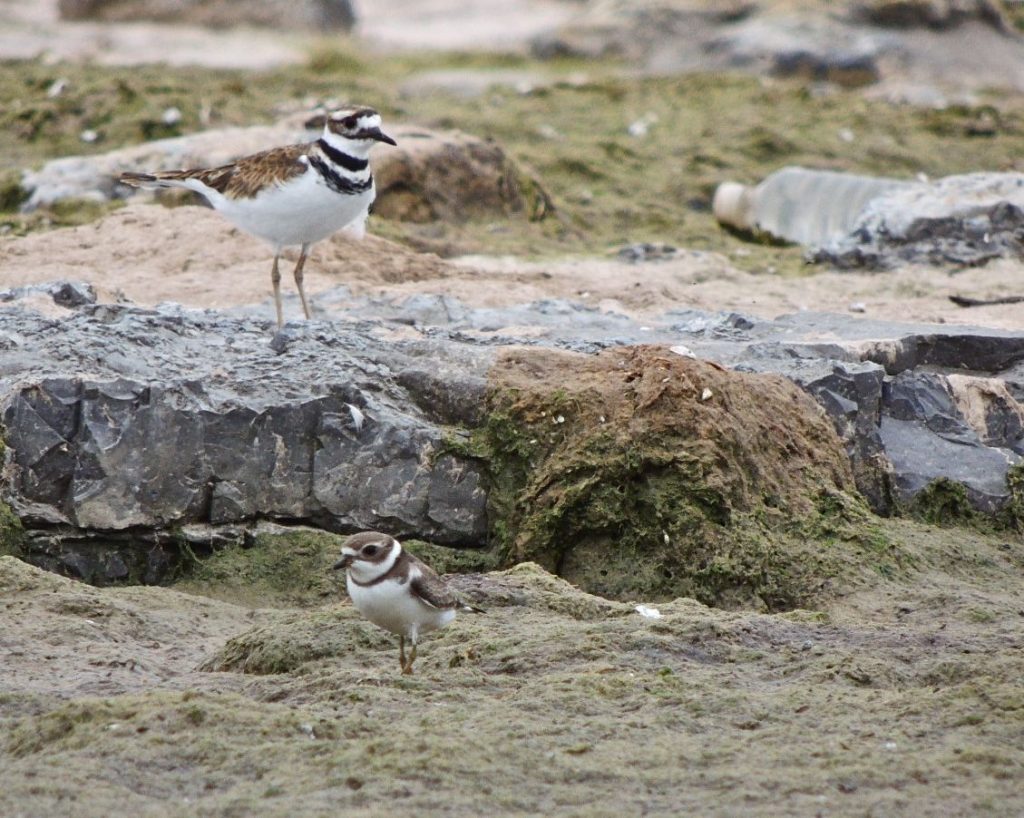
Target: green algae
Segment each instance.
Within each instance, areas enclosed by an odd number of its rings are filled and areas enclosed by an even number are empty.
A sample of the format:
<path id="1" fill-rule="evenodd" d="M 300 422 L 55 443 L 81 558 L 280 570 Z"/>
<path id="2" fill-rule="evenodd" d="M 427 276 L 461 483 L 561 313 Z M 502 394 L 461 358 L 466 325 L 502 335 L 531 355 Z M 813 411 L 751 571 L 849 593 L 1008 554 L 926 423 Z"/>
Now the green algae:
<path id="1" fill-rule="evenodd" d="M 825 612 L 793 611 L 781 615 L 722 611 L 685 598 L 656 603 L 657 618 L 643 617 L 630 605 L 587 594 L 535 565 L 452 580 L 460 592 L 489 609 L 487 615 L 465 616 L 421 641 L 416 676 L 400 676 L 395 641 L 342 604 L 311 610 L 241 612 L 225 603 L 208 603 L 207 616 L 236 623 L 239 631 L 213 652 L 214 660 L 230 658 L 230 669 L 190 675 L 188 692 L 166 688 L 181 670 L 187 629 L 161 663 L 118 679 L 130 687 L 118 696 L 56 695 L 48 685 L 75 678 L 94 656 L 70 657 L 41 675 L 16 652 L 10 672 L 23 680 L 19 694 L 0 693 L 0 761 L 6 772 L 0 812 L 75 816 L 138 815 L 374 815 L 383 801 L 426 814 L 579 814 L 579 805 L 600 803 L 608 813 L 705 814 L 779 815 L 817 811 L 940 814 L 952 802 L 976 813 L 986 803 L 1010 813 L 1024 807 L 1017 782 L 1024 769 L 1024 755 L 1015 739 L 1024 723 L 1024 701 L 1018 683 L 1024 664 L 1018 645 L 1020 573 L 1007 570 L 1007 554 L 996 537 L 902 520 L 883 520 L 881 535 L 916 555 L 919 569 L 831 603 Z M 27 627 L 45 627 L 56 645 L 80 639 L 63 627 L 83 590 L 107 605 L 135 610 L 134 625 L 110 632 L 127 655 L 163 633 L 152 612 L 190 599 L 160 588 L 91 589 L 20 564 L 0 562 L 6 601 L 30 606 L 10 622 L 8 637 L 18 640 Z"/>
<path id="2" fill-rule="evenodd" d="M 1017 614 L 999 603 L 1019 592 L 1019 576 L 961 553 L 964 542 L 953 530 L 903 521 L 883 521 L 886 536 L 924 550 L 940 572 L 866 591 L 859 610 L 842 603 L 825 612 L 795 611 L 781 615 L 717 610 L 684 598 L 657 604 L 658 618 L 643 617 L 629 604 L 589 596 L 533 564 L 461 580 L 489 613 L 463 617 L 422 641 L 415 677 L 399 676 L 394 638 L 360 620 L 349 606 L 270 613 L 223 647 L 220 657 L 234 656 L 229 669 L 201 675 L 190 692 L 152 688 L 110 697 L 0 699 L 0 760 L 9 774 L 0 798 L 0 811 L 92 817 L 127 811 L 145 815 L 294 815 L 375 814 L 383 800 L 420 814 L 579 814 L 579 805 L 599 802 L 609 813 L 700 814 L 769 816 L 837 803 L 847 811 L 940 813 L 948 804 L 1022 806 L 1017 781 L 1024 768 L 1018 736 L 1024 707 L 1018 683 L 1024 660 L 1008 634 Z M 997 560 L 1000 551 L 992 538 L 973 533 L 969 547 Z M 979 623 L 968 614 L 984 603 L 993 620 Z M 139 610 L 159 589 L 137 589 Z M 152 639 L 142 618 L 133 639 Z M 122 598 L 126 590 L 98 589 L 96 595 Z M 892 611 L 894 593 L 905 612 Z"/>
<path id="3" fill-rule="evenodd" d="M 420 540 L 402 540 L 403 548 L 423 561 L 439 574 L 483 572 L 499 568 L 499 559 L 493 551 L 487 549 L 459 548 L 439 545 Z"/>
<path id="4" fill-rule="evenodd" d="M 259 675 L 285 673 L 316 660 L 356 655 L 369 648 L 379 648 L 394 640 L 381 630 L 359 619 L 352 608 L 341 608 L 285 616 L 272 624 L 255 629 L 230 640 L 215 655 L 201 665 L 201 669 L 211 671 L 234 671 Z"/>
<path id="5" fill-rule="evenodd" d="M 1005 532 L 1018 535 L 1024 533 L 1024 465 L 1018 464 L 1008 469 L 1006 479 L 1009 497 L 1003 508 L 993 515 L 978 510 L 969 497 L 967 488 L 960 482 L 947 478 L 938 478 L 933 480 L 914 496 L 904 513 L 921 520 L 938 525 L 974 528 L 987 532 Z"/>

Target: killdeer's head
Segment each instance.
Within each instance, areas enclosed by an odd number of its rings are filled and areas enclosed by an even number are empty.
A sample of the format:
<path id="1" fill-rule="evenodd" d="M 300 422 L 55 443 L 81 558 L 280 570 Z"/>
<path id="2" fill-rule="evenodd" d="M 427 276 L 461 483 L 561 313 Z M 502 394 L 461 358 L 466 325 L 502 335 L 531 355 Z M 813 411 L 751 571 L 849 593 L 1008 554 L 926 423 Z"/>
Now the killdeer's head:
<path id="1" fill-rule="evenodd" d="M 325 135 L 329 140 L 332 135 L 338 140 L 344 141 L 349 151 L 357 151 L 367 154 L 375 142 L 384 142 L 391 145 L 396 145 L 396 141 L 381 131 L 382 122 L 380 114 L 374 109 L 366 107 L 351 107 L 334 111 L 327 116 L 325 123 Z"/>
<path id="2" fill-rule="evenodd" d="M 391 536 L 377 532 L 364 532 L 350 537 L 342 544 L 340 560 L 333 565 L 334 570 L 347 569 L 359 582 L 367 582 L 381 576 L 390 570 L 401 553 L 401 544 Z"/>

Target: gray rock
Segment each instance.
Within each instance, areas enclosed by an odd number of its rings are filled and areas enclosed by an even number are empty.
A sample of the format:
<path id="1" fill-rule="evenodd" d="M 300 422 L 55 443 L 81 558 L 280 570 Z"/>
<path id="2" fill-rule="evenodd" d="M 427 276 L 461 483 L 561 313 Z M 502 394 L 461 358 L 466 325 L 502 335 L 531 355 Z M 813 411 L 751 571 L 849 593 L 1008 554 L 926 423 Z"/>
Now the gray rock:
<path id="1" fill-rule="evenodd" d="M 1023 461 L 1017 454 L 996 448 L 959 443 L 932 433 L 925 424 L 915 420 L 899 420 L 883 415 L 880 426 L 880 436 L 887 455 L 899 468 L 895 470 L 893 480 L 898 499 L 908 506 L 917 494 L 935 480 L 949 477 L 964 485 L 969 499 L 976 508 L 987 513 L 994 513 L 1003 508 L 1009 497 L 1006 481 L 1007 469 Z"/>
<path id="2" fill-rule="evenodd" d="M 622 344 L 655 343 L 738 370 L 783 374 L 815 397 L 846 445 L 858 486 L 876 510 L 891 514 L 937 477 L 960 481 L 977 508 L 994 513 L 1010 500 L 1005 475 L 1022 456 L 1024 334 L 951 325 L 916 326 L 807 312 L 768 320 L 731 313 L 673 311 L 646 323 L 557 299 L 499 309 L 474 309 L 450 297 L 424 296 L 393 300 L 318 295 L 336 319 L 289 324 L 275 334 L 269 321 L 246 315 L 93 303 L 77 285 L 62 284 L 7 292 L 0 301 L 0 413 L 6 442 L 3 494 L 29 530 L 29 551 L 36 561 L 95 581 L 158 580 L 173 568 L 183 541 L 199 553 L 244 536 L 244 529 L 261 519 L 301 522 L 339 531 L 374 528 L 460 546 L 484 545 L 488 532 L 486 464 L 470 453 L 468 433 L 484 421 L 487 376 L 500 347 L 534 345 L 590 353 Z M 72 303 L 53 318 L 40 306 L 39 295 Z"/>
<path id="3" fill-rule="evenodd" d="M 891 269 L 907 263 L 950 264 L 974 267 L 997 258 L 1023 258 L 1024 251 L 1024 173 L 977 173 L 943 178 L 933 183 L 898 187 L 883 192 L 868 203 L 848 236 L 827 243 L 810 254 L 811 260 L 830 263 L 842 268 Z"/>
<path id="4" fill-rule="evenodd" d="M 485 500 L 479 463 L 446 451 L 451 405 L 435 412 L 422 376 L 426 360 L 444 356 L 442 345 L 429 340 L 391 344 L 359 330 L 311 323 L 284 330 L 291 335 L 286 350 L 274 351 L 268 324 L 171 309 L 156 311 L 106 305 L 83 305 L 58 322 L 28 310 L 3 310 L 0 335 L 17 341 L 0 378 L 0 410 L 9 457 L 8 500 L 29 528 L 62 527 L 164 543 L 169 533 L 189 524 L 235 525 L 263 518 L 306 520 L 337 531 L 376 527 L 454 544 L 479 545 L 486 533 Z M 459 354 L 460 377 L 447 382 L 448 404 L 479 405 L 489 353 L 482 348 Z M 135 567 L 132 575 L 159 572 L 154 566 Z M 109 353 L 119 363 L 115 370 L 104 364 Z M 444 378 L 444 365 L 435 368 L 434 378 Z M 61 550 L 50 546 L 42 552 L 52 557 Z M 355 424 L 353 406 L 363 418 Z M 401 385 L 415 382 L 419 392 Z"/>
<path id="5" fill-rule="evenodd" d="M 842 268 L 892 269 L 907 263 L 952 264 L 972 267 L 1000 257 L 1020 258 L 1024 252 L 1024 173 L 979 173 L 946 177 L 933 183 L 907 181 L 787 167 L 773 173 L 754 188 L 727 181 L 716 189 L 713 206 L 716 219 L 727 226 L 809 246 L 808 260 L 829 263 Z"/>

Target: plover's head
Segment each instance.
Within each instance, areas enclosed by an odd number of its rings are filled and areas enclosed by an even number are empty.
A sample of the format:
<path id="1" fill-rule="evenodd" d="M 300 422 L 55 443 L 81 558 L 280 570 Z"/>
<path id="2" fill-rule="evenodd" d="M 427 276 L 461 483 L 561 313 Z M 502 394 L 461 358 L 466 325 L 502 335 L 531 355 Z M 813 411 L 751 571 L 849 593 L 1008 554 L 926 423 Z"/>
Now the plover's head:
<path id="1" fill-rule="evenodd" d="M 401 544 L 391 536 L 377 532 L 364 532 L 350 537 L 342 544 L 340 560 L 333 565 L 334 570 L 347 569 L 358 581 L 369 581 L 387 572 L 394 564 L 401 552 Z"/>
<path id="2" fill-rule="evenodd" d="M 351 147 L 356 147 L 367 153 L 375 142 L 384 142 L 391 145 L 396 145 L 396 141 L 381 131 L 381 115 L 375 110 L 367 107 L 350 107 L 337 110 L 328 115 L 325 122 L 325 135 L 333 135 L 347 141 Z"/>

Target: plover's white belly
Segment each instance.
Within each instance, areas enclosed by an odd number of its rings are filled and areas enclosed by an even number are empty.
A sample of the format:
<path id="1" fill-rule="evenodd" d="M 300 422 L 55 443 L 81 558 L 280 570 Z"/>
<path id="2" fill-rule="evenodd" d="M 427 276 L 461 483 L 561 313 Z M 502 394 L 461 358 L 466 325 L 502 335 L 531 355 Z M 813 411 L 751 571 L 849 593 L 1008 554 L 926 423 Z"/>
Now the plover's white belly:
<path id="1" fill-rule="evenodd" d="M 271 187 L 251 199 L 229 199 L 222 197 L 215 204 L 217 210 L 238 227 L 268 241 L 276 246 L 310 244 L 325 238 L 350 224 L 364 219 L 375 194 L 373 186 L 365 192 L 353 194 L 340 194 L 330 189 L 312 168 L 300 177 L 294 178 L 282 186 Z"/>
<path id="2" fill-rule="evenodd" d="M 348 592 L 357 610 L 370 621 L 386 630 L 415 640 L 417 634 L 447 626 L 455 617 L 455 610 L 439 610 L 424 603 L 410 593 L 407 586 L 395 580 L 387 580 L 371 586 L 359 586 L 349 577 L 347 581 Z"/>

